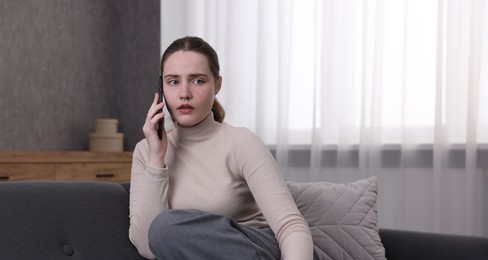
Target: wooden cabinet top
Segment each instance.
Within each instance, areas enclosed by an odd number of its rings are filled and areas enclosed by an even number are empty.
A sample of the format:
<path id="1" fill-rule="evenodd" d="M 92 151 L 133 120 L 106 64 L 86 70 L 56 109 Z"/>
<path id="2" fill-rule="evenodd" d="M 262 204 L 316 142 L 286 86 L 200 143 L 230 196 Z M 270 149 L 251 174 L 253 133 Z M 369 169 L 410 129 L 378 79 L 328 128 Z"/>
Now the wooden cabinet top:
<path id="1" fill-rule="evenodd" d="M 3 163 L 78 163 L 89 162 L 93 163 L 100 162 L 111 162 L 115 163 L 120 162 L 132 162 L 132 152 L 101 152 L 79 151 L 0 151 L 0 164 Z"/>

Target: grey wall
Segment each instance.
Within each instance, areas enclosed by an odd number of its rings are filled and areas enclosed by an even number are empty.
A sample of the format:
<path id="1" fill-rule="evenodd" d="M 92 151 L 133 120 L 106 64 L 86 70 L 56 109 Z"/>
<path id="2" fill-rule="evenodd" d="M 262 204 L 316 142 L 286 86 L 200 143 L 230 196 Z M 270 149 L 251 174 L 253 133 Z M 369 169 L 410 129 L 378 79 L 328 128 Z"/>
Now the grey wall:
<path id="1" fill-rule="evenodd" d="M 119 132 L 124 132 L 124 150 L 132 150 L 136 142 L 143 137 L 141 129 L 146 112 L 152 100 L 159 74 L 160 38 L 160 0 L 135 1 L 131 0 L 1 0 L 0 5 L 0 150 L 87 150 L 89 145 L 89 134 L 93 129 L 95 118 L 119 118 Z"/>

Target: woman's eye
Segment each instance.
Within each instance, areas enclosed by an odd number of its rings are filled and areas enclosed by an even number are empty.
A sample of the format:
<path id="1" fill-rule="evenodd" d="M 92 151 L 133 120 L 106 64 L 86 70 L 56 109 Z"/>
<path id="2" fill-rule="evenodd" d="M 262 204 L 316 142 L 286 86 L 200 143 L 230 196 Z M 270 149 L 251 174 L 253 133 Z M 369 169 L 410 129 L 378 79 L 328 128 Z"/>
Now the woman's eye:
<path id="1" fill-rule="evenodd" d="M 177 85 L 178 81 L 177 83 L 177 80 L 170 80 L 166 83 L 169 85 L 173 85 L 171 86 Z"/>
<path id="2" fill-rule="evenodd" d="M 203 80 L 199 79 L 196 79 L 192 82 L 197 85 L 201 85 L 205 83 Z"/>

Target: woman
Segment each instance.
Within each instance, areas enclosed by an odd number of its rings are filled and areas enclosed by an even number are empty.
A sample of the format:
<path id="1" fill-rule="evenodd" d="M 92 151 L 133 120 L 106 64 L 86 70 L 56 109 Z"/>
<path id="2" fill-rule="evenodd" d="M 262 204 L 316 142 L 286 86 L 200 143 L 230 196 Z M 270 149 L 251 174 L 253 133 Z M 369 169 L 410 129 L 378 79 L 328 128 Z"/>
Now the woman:
<path id="1" fill-rule="evenodd" d="M 145 138 L 136 145 L 133 160 L 130 197 L 130 239 L 144 257 L 163 259 L 279 259 L 304 260 L 313 258 L 313 247 L 311 233 L 305 220 L 298 210 L 271 154 L 265 145 L 247 129 L 233 127 L 223 122 L 225 112 L 215 98 L 222 85 L 217 54 L 209 44 L 197 37 L 184 37 L 173 42 L 162 55 L 161 68 L 164 94 L 167 108 L 177 126 L 169 132 L 163 131 L 163 137 L 159 140 L 156 126 L 165 116 L 161 111 L 165 104 L 159 103 L 157 92 L 148 112 L 143 129 Z"/>

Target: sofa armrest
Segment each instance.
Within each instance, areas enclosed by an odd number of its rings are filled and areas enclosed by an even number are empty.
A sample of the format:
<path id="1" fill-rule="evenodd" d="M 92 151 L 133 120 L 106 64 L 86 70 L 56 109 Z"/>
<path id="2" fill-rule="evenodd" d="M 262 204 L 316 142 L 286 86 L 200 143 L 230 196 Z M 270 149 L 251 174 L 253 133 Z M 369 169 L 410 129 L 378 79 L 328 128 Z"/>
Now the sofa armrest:
<path id="1" fill-rule="evenodd" d="M 413 259 L 419 260 L 428 259 L 441 259 L 445 260 L 452 259 L 488 259 L 488 237 L 465 236 L 411 231 L 388 229 L 380 229 L 380 235 L 386 251 L 386 258 L 390 260 Z"/>

